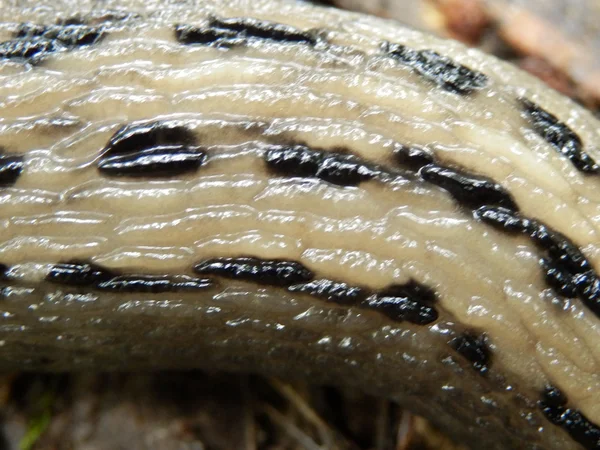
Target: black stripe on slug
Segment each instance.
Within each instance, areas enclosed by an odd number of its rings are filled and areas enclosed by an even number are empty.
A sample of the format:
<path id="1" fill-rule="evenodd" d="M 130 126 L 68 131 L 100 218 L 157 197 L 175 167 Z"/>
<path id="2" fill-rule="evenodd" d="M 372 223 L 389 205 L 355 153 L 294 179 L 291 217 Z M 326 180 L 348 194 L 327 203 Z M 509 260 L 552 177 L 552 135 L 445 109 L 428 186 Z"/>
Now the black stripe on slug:
<path id="1" fill-rule="evenodd" d="M 194 146 L 196 142 L 196 137 L 192 131 L 186 127 L 172 122 L 159 121 L 126 125 L 116 131 L 103 151 L 105 157 L 138 152 L 156 147 L 165 146 Z"/>
<path id="2" fill-rule="evenodd" d="M 493 226 L 511 233 L 526 235 L 539 248 L 547 252 L 547 257 L 540 260 L 540 264 L 545 273 L 546 279 L 550 286 L 563 295 L 572 295 L 580 299 L 594 314 L 600 318 L 600 279 L 589 261 L 578 247 L 567 237 L 561 233 L 551 229 L 541 222 L 522 217 L 518 213 L 505 208 L 492 206 L 484 206 L 474 212 L 476 218 Z"/>
<path id="3" fill-rule="evenodd" d="M 24 23 L 19 25 L 14 34 L 15 39 L 0 43 L 0 59 L 24 59 L 32 63 L 37 63 L 46 56 L 55 52 L 72 50 L 79 47 L 92 45 L 100 41 L 106 33 L 102 27 L 75 24 L 61 25 L 44 25 Z"/>
<path id="4" fill-rule="evenodd" d="M 296 284 L 288 287 L 288 291 L 304 293 L 338 304 L 351 306 L 357 305 L 365 298 L 366 294 L 362 288 L 350 286 L 345 283 L 337 282 L 326 279 L 320 279 L 301 284 Z"/>
<path id="5" fill-rule="evenodd" d="M 520 101 L 527 117 L 532 125 L 535 132 L 571 161 L 571 162 L 579 171 L 587 173 L 600 173 L 600 166 L 583 150 L 583 144 L 580 138 L 569 126 L 562 122 L 555 116 L 542 108 L 530 100 L 522 98 Z"/>
<path id="6" fill-rule="evenodd" d="M 7 275 L 9 268 L 7 265 L 0 263 L 0 280 L 5 280 L 7 279 Z"/>
<path id="7" fill-rule="evenodd" d="M 400 165 L 405 167 L 412 171 L 416 172 L 423 167 L 427 165 L 435 163 L 435 157 L 428 150 L 417 147 L 410 147 L 399 145 L 394 149 L 394 155 L 395 159 Z"/>
<path id="8" fill-rule="evenodd" d="M 46 277 L 46 281 L 54 283 L 75 286 L 96 286 L 113 278 L 116 274 L 110 270 L 99 265 L 84 261 L 78 260 L 72 260 L 67 262 L 54 265 Z"/>
<path id="9" fill-rule="evenodd" d="M 193 291 L 202 290 L 212 286 L 212 282 L 208 279 L 202 279 L 185 276 L 180 276 L 174 277 L 155 275 L 122 275 L 97 284 L 96 288 L 103 291 L 108 291 L 120 293 L 153 293 L 176 292 Z"/>
<path id="10" fill-rule="evenodd" d="M 224 19 L 220 18 L 212 17 L 209 22 L 210 27 L 215 29 L 231 31 L 237 33 L 237 36 L 245 38 L 249 37 L 273 41 L 283 43 L 301 43 L 313 46 L 317 44 L 317 39 L 312 33 L 303 31 L 287 25 L 251 18 L 228 18 Z"/>
<path id="11" fill-rule="evenodd" d="M 577 289 L 571 273 L 550 259 L 542 258 L 540 264 L 545 274 L 546 281 L 556 292 L 565 297 L 570 298 L 577 297 Z"/>
<path id="12" fill-rule="evenodd" d="M 195 172 L 203 164 L 206 159 L 206 154 L 195 147 L 183 146 L 161 146 L 133 153 L 117 155 L 110 157 L 101 159 L 98 164 L 98 168 L 102 173 L 112 176 L 145 177 L 149 176 L 158 177 L 172 177 L 188 173 Z"/>
<path id="13" fill-rule="evenodd" d="M 104 36 L 105 32 L 102 27 L 90 26 L 83 24 L 68 23 L 60 25 L 49 25 L 49 26 L 27 23 L 19 24 L 14 37 L 23 39 L 42 38 L 58 42 L 64 46 L 70 48 L 92 45 L 100 41 Z"/>
<path id="14" fill-rule="evenodd" d="M 253 282 L 264 285 L 280 286 L 281 287 L 307 282 L 314 278 L 314 274 L 300 263 L 294 261 L 276 260 L 267 260 L 251 257 L 241 257 L 239 258 L 216 258 L 201 262 L 194 267 L 194 271 L 199 274 L 209 274 L 221 276 L 227 278 Z"/>
<path id="15" fill-rule="evenodd" d="M 466 95 L 483 88 L 487 86 L 488 82 L 488 77 L 482 73 L 455 62 L 450 59 L 431 50 L 414 50 L 402 45 L 385 42 L 382 46 L 383 52 L 398 61 L 412 68 L 425 78 L 435 83 L 444 89 L 459 94 Z"/>
<path id="16" fill-rule="evenodd" d="M 12 155 L 0 154 L 0 187 L 11 186 L 15 184 L 21 174 L 23 170 L 24 164 L 24 159 L 22 155 Z"/>
<path id="17" fill-rule="evenodd" d="M 438 313 L 434 306 L 436 300 L 436 296 L 433 290 L 428 287 L 413 280 L 405 284 L 392 286 L 376 294 L 369 297 L 361 303 L 362 307 L 378 311 L 382 313 L 393 320 L 400 321 L 404 320 L 419 325 L 425 325 L 434 322 L 438 317 Z"/>
<path id="18" fill-rule="evenodd" d="M 488 371 L 491 360 L 491 352 L 488 346 L 486 336 L 483 334 L 477 336 L 469 332 L 465 332 L 449 341 L 449 345 L 461 355 L 472 363 L 473 367 L 482 374 L 484 374 Z"/>
<path id="19" fill-rule="evenodd" d="M 228 47 L 243 43 L 243 40 L 237 38 L 237 34 L 235 31 L 219 29 L 199 27 L 190 25 L 179 24 L 175 26 L 175 36 L 177 41 L 182 44 L 187 45 L 197 44 L 204 45 L 212 45 Z"/>
<path id="20" fill-rule="evenodd" d="M 64 47 L 57 42 L 42 38 L 34 38 L 30 39 L 18 39 L 2 42 L 0 44 L 0 59 L 21 59 L 28 60 L 33 63 L 37 62 L 46 55 L 64 49 Z"/>
<path id="21" fill-rule="evenodd" d="M 568 400 L 560 390 L 553 386 L 547 385 L 543 393 L 539 405 L 543 413 L 552 423 L 561 427 L 567 431 L 570 436 L 587 450 L 596 450 L 600 449 L 600 427 L 592 422 L 583 414 L 578 410 L 567 407 Z"/>
<path id="22" fill-rule="evenodd" d="M 264 158 L 269 168 L 278 174 L 287 176 L 308 177 L 314 177 L 341 186 L 355 186 L 364 181 L 372 179 L 380 175 L 382 171 L 378 170 L 354 155 L 328 151 L 315 150 L 302 145 L 295 145 L 291 146 L 273 146 L 266 150 Z"/>
<path id="23" fill-rule="evenodd" d="M 511 194 L 499 184 L 488 178 L 474 175 L 466 172 L 433 164 L 428 164 L 420 169 L 419 175 L 425 180 L 432 183 L 447 191 L 461 204 L 471 208 L 475 208 L 486 205 L 493 205 L 502 206 L 514 210 L 519 210 Z"/>

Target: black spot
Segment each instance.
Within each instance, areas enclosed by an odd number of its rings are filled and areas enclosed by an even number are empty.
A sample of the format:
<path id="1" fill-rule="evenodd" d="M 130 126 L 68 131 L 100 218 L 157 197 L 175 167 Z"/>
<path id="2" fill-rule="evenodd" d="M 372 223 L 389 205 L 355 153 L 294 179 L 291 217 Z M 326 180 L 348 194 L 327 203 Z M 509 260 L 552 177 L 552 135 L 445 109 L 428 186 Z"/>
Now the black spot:
<path id="1" fill-rule="evenodd" d="M 303 31 L 290 26 L 251 18 L 231 18 L 223 19 L 212 17 L 209 24 L 211 28 L 233 31 L 237 33 L 239 37 L 248 37 L 262 39 L 284 43 L 299 43 L 308 44 L 312 46 L 316 45 L 317 39 L 312 33 Z"/>
<path id="2" fill-rule="evenodd" d="M 578 135 L 567 125 L 556 117 L 530 100 L 526 99 L 521 99 L 524 111 L 531 122 L 536 133 L 557 149 L 560 153 L 567 157 L 578 170 L 587 173 L 596 173 L 600 172 L 600 168 L 596 162 L 584 151 L 582 142 Z"/>
<path id="3" fill-rule="evenodd" d="M 345 305 L 356 305 L 365 298 L 365 294 L 364 290 L 358 287 L 350 286 L 346 284 L 325 279 L 319 279 L 303 284 L 298 284 L 288 287 L 288 291 L 305 293 L 335 303 Z"/>
<path id="4" fill-rule="evenodd" d="M 353 155 L 311 149 L 302 145 L 293 146 L 274 146 L 265 152 L 265 160 L 268 166 L 275 172 L 281 175 L 303 177 L 315 177 L 336 185 L 345 186 L 357 186 L 360 182 L 372 179 L 380 175 L 381 171 L 364 162 L 359 158 Z"/>
<path id="5" fill-rule="evenodd" d="M 429 164 L 421 168 L 420 174 L 423 179 L 436 185 L 447 191 L 461 204 L 471 208 L 476 208 L 485 205 L 493 205 L 500 206 L 514 210 L 519 210 L 510 193 L 499 184 L 488 178 L 474 175 L 466 172 L 433 164 Z"/>
<path id="6" fill-rule="evenodd" d="M 474 365 L 472 366 L 481 373 L 484 374 L 488 371 L 491 357 L 491 353 L 487 344 L 487 339 L 484 334 L 477 336 L 467 332 L 452 339 L 448 344 Z"/>
<path id="7" fill-rule="evenodd" d="M 202 165 L 206 158 L 206 154 L 194 147 L 182 146 L 161 146 L 150 149 L 132 153 L 119 155 L 101 159 L 98 165 L 99 170 L 107 175 L 114 176 L 145 177 L 150 175 L 156 177 L 172 177 L 196 171 Z"/>
<path id="8" fill-rule="evenodd" d="M 54 265 L 46 277 L 46 281 L 54 283 L 75 286 L 96 286 L 101 283 L 109 280 L 115 276 L 115 273 L 104 267 L 84 261 L 76 260 L 71 261 Z"/>
<path id="9" fill-rule="evenodd" d="M 15 184 L 21 174 L 23 170 L 24 164 L 24 159 L 22 155 L 10 155 L 0 154 L 0 187 L 11 186 Z"/>
<path id="10" fill-rule="evenodd" d="M 111 138 L 105 149 L 104 157 L 126 154 L 129 154 L 146 150 L 156 147 L 167 146 L 194 146 L 196 138 L 193 132 L 186 127 L 172 122 L 157 121 L 138 124 L 127 125 L 119 129 Z"/>
<path id="11" fill-rule="evenodd" d="M 7 279 L 7 275 L 9 268 L 7 265 L 0 263 L 0 280 L 5 280 Z"/>
<path id="12" fill-rule="evenodd" d="M 593 271 L 587 271 L 587 272 L 575 275 L 573 279 L 577 290 L 578 296 L 587 306 L 590 310 L 596 314 L 596 316 L 600 318 L 600 280 L 597 274 Z"/>
<path id="13" fill-rule="evenodd" d="M 581 273 L 591 269 L 591 265 L 579 248 L 568 238 L 560 232 L 551 229 L 545 225 L 535 220 L 529 220 L 526 224 L 525 232 L 529 234 L 533 241 L 540 247 L 547 251 L 554 262 L 575 273 Z"/>
<path id="14" fill-rule="evenodd" d="M 431 50 L 412 50 L 403 45 L 384 43 L 382 48 L 385 53 L 404 64 L 414 69 L 425 78 L 435 83 L 448 91 L 465 95 L 486 87 L 488 82 L 488 77 L 484 74 L 457 63 L 448 58 L 437 53 Z"/>
<path id="15" fill-rule="evenodd" d="M 152 293 L 175 292 L 203 290 L 213 285 L 209 279 L 201 279 L 185 276 L 173 277 L 154 275 L 124 275 L 115 277 L 107 281 L 103 281 L 96 286 L 99 290 L 116 292 L 121 293 Z"/>
<path id="16" fill-rule="evenodd" d="M 426 165 L 434 163 L 435 159 L 432 154 L 424 149 L 416 147 L 410 147 L 400 146 L 395 149 L 394 154 L 396 160 L 400 165 L 404 166 L 413 171 L 417 171 Z"/>
<path id="17" fill-rule="evenodd" d="M 545 274 L 546 281 L 556 292 L 565 297 L 569 298 L 573 298 L 577 296 L 577 289 L 571 273 L 560 266 L 555 264 L 555 262 L 549 259 L 541 258 L 540 264 Z"/>
<path id="18" fill-rule="evenodd" d="M 18 39 L 7 41 L 0 43 L 0 59 L 26 59 L 33 63 L 35 63 L 42 59 L 43 56 L 64 49 L 64 46 L 61 45 L 54 41 L 42 38 L 34 38 L 32 39 Z"/>
<path id="19" fill-rule="evenodd" d="M 436 300 L 436 296 L 433 290 L 412 280 L 404 285 L 395 285 L 390 287 L 383 291 L 369 297 L 362 304 L 363 307 L 381 312 L 388 317 L 394 320 L 400 321 L 405 320 L 412 323 L 420 325 L 425 325 L 435 321 L 438 317 L 438 313 L 434 306 Z"/>
<path id="20" fill-rule="evenodd" d="M 24 59 L 32 63 L 36 63 L 40 61 L 46 56 L 52 53 L 62 51 L 68 51 L 76 48 L 95 44 L 103 38 L 105 33 L 103 28 L 78 24 L 54 25 L 44 25 L 25 23 L 19 25 L 14 34 L 15 39 L 0 43 L 0 58 L 9 59 Z"/>
<path id="21" fill-rule="evenodd" d="M 518 233 L 528 236 L 535 245 L 547 253 L 547 257 L 540 260 L 547 282 L 561 294 L 579 298 L 594 314 L 600 317 L 600 281 L 590 262 L 576 245 L 567 237 L 561 233 L 551 229 L 541 222 L 521 217 L 518 213 L 502 207 L 484 206 L 475 211 L 475 217 L 498 228 L 513 233 Z"/>
<path id="22" fill-rule="evenodd" d="M 485 206 L 478 209 L 475 213 L 475 217 L 495 227 L 511 233 L 520 233 L 525 231 L 529 226 L 530 221 L 521 217 L 518 213 L 509 209 L 501 207 L 485 207 Z"/>
<path id="23" fill-rule="evenodd" d="M 566 398 L 559 389 L 553 386 L 547 386 L 543 392 L 542 399 L 539 403 L 541 409 L 546 417 L 554 424 L 560 426 L 566 430 L 572 438 L 588 450 L 596 450 L 600 449 L 600 427 L 592 422 L 584 415 L 579 410 L 568 408 Z"/>
<path id="24" fill-rule="evenodd" d="M 288 286 L 309 281 L 314 277 L 313 273 L 301 264 L 293 261 L 275 260 L 266 260 L 250 257 L 242 257 L 240 258 L 217 258 L 202 262 L 194 267 L 195 272 L 201 274 L 212 274 L 222 276 L 228 278 L 254 282 L 265 285 L 282 286 Z"/>
<path id="25" fill-rule="evenodd" d="M 317 44 L 317 39 L 313 33 L 302 31 L 289 26 L 250 18 L 241 18 L 223 19 L 212 17 L 207 26 L 202 27 L 183 24 L 175 25 L 175 35 L 178 42 L 188 45 L 193 44 L 210 45 L 220 47 L 231 47 L 243 44 L 252 39 L 258 39 L 284 43 L 292 43 L 307 44 L 313 46 Z"/>
<path id="26" fill-rule="evenodd" d="M 238 33 L 234 31 L 223 29 L 206 28 L 189 25 L 179 24 L 175 26 L 175 35 L 178 42 L 187 45 L 197 44 L 206 45 L 214 45 L 218 46 L 229 47 L 243 43 L 243 39 L 237 37 Z"/>
<path id="27" fill-rule="evenodd" d="M 76 24 L 54 25 L 47 26 L 25 23 L 18 26 L 14 37 L 23 39 L 42 38 L 57 42 L 66 47 L 71 48 L 91 45 L 97 43 L 104 35 L 104 30 L 100 27 L 94 27 L 81 24 Z"/>
<path id="28" fill-rule="evenodd" d="M 206 160 L 206 153 L 195 145 L 195 136 L 193 132 L 184 126 L 169 122 L 150 122 L 146 123 L 124 126 L 113 135 L 98 163 L 98 167 L 101 172 L 111 176 L 145 177 L 149 176 L 160 177 L 176 176 L 196 171 Z"/>

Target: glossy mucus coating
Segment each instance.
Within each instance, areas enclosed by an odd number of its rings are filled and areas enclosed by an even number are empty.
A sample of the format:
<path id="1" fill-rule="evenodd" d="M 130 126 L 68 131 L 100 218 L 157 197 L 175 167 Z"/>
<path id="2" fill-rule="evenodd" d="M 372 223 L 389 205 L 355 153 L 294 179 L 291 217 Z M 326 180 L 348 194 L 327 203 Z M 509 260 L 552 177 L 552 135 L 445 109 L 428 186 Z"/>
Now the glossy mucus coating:
<path id="1" fill-rule="evenodd" d="M 195 291 L 205 289 L 212 286 L 211 280 L 205 279 L 200 279 L 187 276 L 182 276 L 174 277 L 154 275 L 126 275 L 124 276 L 117 276 L 109 280 L 100 283 L 96 286 L 98 290 L 128 293 L 157 293 L 170 292 Z"/>
<path id="2" fill-rule="evenodd" d="M 453 338 L 449 343 L 454 349 L 472 363 L 474 368 L 484 375 L 489 369 L 491 354 L 487 344 L 485 335 L 474 335 L 472 332 L 468 332 Z"/>
<path id="3" fill-rule="evenodd" d="M 13 185 L 21 174 L 23 169 L 23 157 L 20 155 L 10 155 L 0 154 L 0 187 Z"/>
<path id="4" fill-rule="evenodd" d="M 429 324 L 438 319 L 439 315 L 434 306 L 436 300 L 434 292 L 426 286 L 412 280 L 403 285 L 397 285 L 389 287 L 367 299 L 362 303 L 366 307 L 375 310 L 380 311 L 391 319 L 400 321 L 405 320 L 415 324 L 424 325 Z"/>
<path id="5" fill-rule="evenodd" d="M 381 171 L 369 166 L 366 161 L 361 161 L 357 156 L 331 151 L 322 151 L 308 148 L 300 145 L 292 146 L 275 146 L 266 150 L 265 155 L 265 160 L 268 166 L 278 173 L 289 176 L 308 177 L 315 177 L 333 184 L 343 186 L 352 186 L 381 175 Z"/>
<path id="6" fill-rule="evenodd" d="M 600 447 L 600 428 L 589 420 L 586 416 L 579 411 L 568 407 L 568 400 L 560 390 L 553 386 L 547 386 L 540 402 L 541 407 L 545 415 L 554 423 L 564 428 L 572 437 L 586 448 L 594 449 Z"/>
<path id="7" fill-rule="evenodd" d="M 392 57 L 414 69 L 425 78 L 432 81 L 447 90 L 461 94 L 466 95 L 485 87 L 488 81 L 486 76 L 482 73 L 469 68 L 465 66 L 454 62 L 450 59 L 434 51 L 428 49 L 422 50 L 414 50 L 398 44 L 392 44 L 387 42 L 383 44 L 382 50 Z"/>
<path id="8" fill-rule="evenodd" d="M 20 27 L 43 30 L 58 24 L 102 24 L 103 37 L 95 43 L 46 54 L 35 66 L 24 57 L 0 60 L 1 154 L 18 157 L 11 181 L 0 186 L 0 260 L 5 267 L 1 286 L 0 368 L 7 370 L 206 368 L 298 377 L 350 386 L 395 399 L 474 448 L 541 450 L 595 448 L 587 432 L 600 424 L 600 321 L 598 314 L 600 247 L 600 180 L 592 173 L 579 170 L 563 147 L 576 147 L 592 161 L 599 161 L 600 127 L 591 114 L 511 66 L 452 42 L 435 39 L 388 22 L 295 2 L 234 0 L 34 2 L 19 0 L 0 9 L 0 42 L 12 44 Z M 203 167 L 170 176 L 107 176 L 97 166 L 110 158 L 136 161 L 136 155 L 156 156 L 164 148 L 204 151 Z M 522 107 L 525 98 L 556 118 L 557 132 L 547 139 Z M 568 400 L 559 413 L 547 414 L 540 400 L 547 385 L 556 386 Z M 427 289 L 408 294 L 388 291 L 412 283 Z M 202 37 L 209 42 L 192 43 L 195 30 L 216 30 Z M 208 261 L 211 273 L 195 274 L 194 268 Z M 299 33 L 296 40 L 278 32 L 284 28 Z M 398 306 L 405 317 L 389 316 Z M 317 41 L 301 41 L 305 33 Z"/>
<path id="9" fill-rule="evenodd" d="M 185 146 L 162 146 L 144 150 L 134 153 L 113 156 L 101 159 L 98 164 L 99 171 L 107 175 L 112 176 L 149 177 L 173 177 L 196 171 L 206 159 L 206 154 L 200 150 L 196 148 Z"/>
<path id="10" fill-rule="evenodd" d="M 286 286 L 309 281 L 314 278 L 314 274 L 300 263 L 292 261 L 274 260 L 265 260 L 257 258 L 247 257 L 241 257 L 239 258 L 218 258 L 202 262 L 194 266 L 194 271 L 199 274 L 218 275 L 227 278 L 252 281 L 260 284 L 278 286 Z"/>
<path id="11" fill-rule="evenodd" d="M 0 43 L 0 59 L 22 59 L 30 63 L 39 63 L 47 56 L 55 52 L 71 50 L 78 47 L 93 45 L 102 39 L 104 35 L 102 27 L 77 24 L 40 25 L 29 23 L 21 23 L 14 33 L 14 39 L 6 41 Z"/>
<path id="12" fill-rule="evenodd" d="M 341 283 L 325 279 L 319 279 L 310 281 L 306 283 L 292 285 L 287 288 L 289 292 L 298 292 L 307 293 L 318 298 L 321 298 L 336 303 L 352 306 L 357 306 L 365 298 L 366 294 L 360 287 L 350 286 L 345 283 Z"/>

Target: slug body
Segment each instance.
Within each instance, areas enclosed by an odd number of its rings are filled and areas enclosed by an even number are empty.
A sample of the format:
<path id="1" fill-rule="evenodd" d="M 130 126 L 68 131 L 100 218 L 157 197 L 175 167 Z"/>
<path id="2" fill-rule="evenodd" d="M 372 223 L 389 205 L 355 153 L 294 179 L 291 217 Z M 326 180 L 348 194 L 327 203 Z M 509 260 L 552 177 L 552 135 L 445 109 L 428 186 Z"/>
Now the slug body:
<path id="1" fill-rule="evenodd" d="M 257 372 L 352 386 L 396 400 L 476 449 L 600 449 L 600 151 L 599 124 L 589 113 L 510 66 L 474 51 L 372 18 L 303 4 L 273 1 L 71 2 L 66 1 L 12 3 L 0 11 L 0 206 L 0 369 L 36 370 L 200 368 Z"/>

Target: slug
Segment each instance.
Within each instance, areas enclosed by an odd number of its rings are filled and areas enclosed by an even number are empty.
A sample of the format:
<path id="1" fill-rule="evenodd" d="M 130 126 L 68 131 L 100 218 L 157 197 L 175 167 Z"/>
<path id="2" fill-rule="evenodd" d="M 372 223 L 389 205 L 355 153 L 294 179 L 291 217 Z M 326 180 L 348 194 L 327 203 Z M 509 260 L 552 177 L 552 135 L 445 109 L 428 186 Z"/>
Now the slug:
<path id="1" fill-rule="evenodd" d="M 137 370 L 194 368 L 261 373 L 353 387 L 392 399 L 430 420 L 454 438 L 478 449 L 600 449 L 600 127 L 590 113 L 512 66 L 476 51 L 374 18 L 296 2 L 257 0 L 100 1 L 14 0 L 0 9 L 0 369 L 5 370 Z"/>

